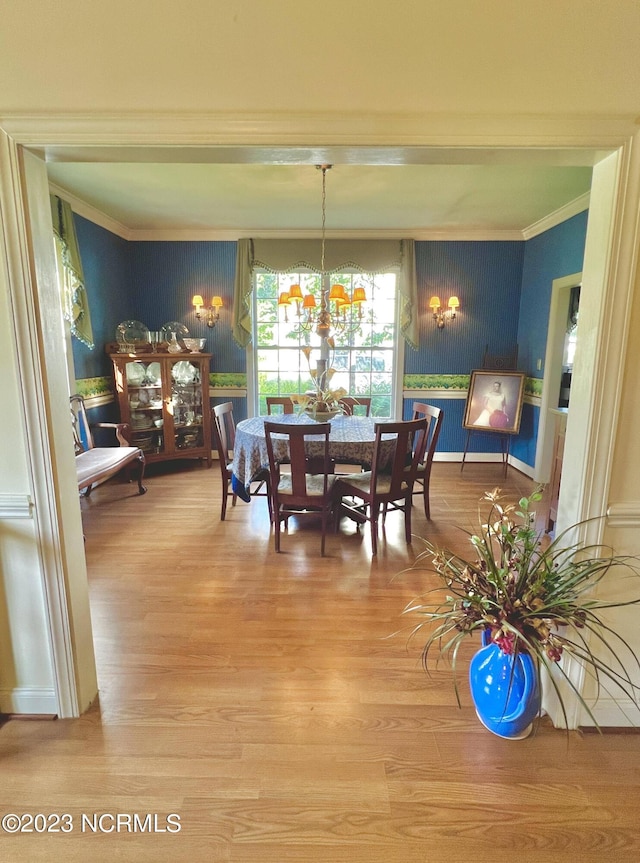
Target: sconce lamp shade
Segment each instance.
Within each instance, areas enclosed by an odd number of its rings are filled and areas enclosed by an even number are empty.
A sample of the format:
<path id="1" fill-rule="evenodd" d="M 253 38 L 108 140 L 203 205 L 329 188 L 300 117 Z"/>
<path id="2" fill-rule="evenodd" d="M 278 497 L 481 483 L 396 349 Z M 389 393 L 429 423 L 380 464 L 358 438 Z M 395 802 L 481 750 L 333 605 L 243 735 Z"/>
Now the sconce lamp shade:
<path id="1" fill-rule="evenodd" d="M 299 284 L 294 284 L 289 287 L 288 294 L 289 298 L 293 300 L 298 301 L 302 300 L 302 293 L 301 288 Z"/>
<path id="2" fill-rule="evenodd" d="M 435 312 L 436 310 L 440 308 L 441 304 L 440 298 L 437 296 L 432 296 L 430 299 L 429 303 L 429 307 Z"/>
<path id="3" fill-rule="evenodd" d="M 216 295 L 212 299 L 212 300 L 211 304 L 213 308 L 219 308 L 223 307 L 223 302 L 221 297 Z"/>
<path id="4" fill-rule="evenodd" d="M 203 305 L 204 307 L 204 301 L 202 296 L 200 295 L 194 295 L 192 300 L 192 304 L 198 311 Z"/>
<path id="5" fill-rule="evenodd" d="M 448 302 L 448 307 L 454 312 L 459 308 L 460 304 L 459 298 L 456 296 L 451 296 Z"/>

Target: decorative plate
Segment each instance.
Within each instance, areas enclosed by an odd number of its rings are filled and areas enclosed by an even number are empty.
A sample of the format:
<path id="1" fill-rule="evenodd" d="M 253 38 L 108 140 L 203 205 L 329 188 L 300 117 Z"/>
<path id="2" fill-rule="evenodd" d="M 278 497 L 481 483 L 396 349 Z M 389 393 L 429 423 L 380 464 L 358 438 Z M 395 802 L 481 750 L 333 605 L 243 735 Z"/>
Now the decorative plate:
<path id="1" fill-rule="evenodd" d="M 128 320 L 120 323 L 116 329 L 116 339 L 118 343 L 137 344 L 149 342 L 150 338 L 149 330 L 142 322 L 134 320 Z"/>
<path id="2" fill-rule="evenodd" d="M 161 367 L 159 362 L 151 362 L 147 367 L 146 375 L 148 380 L 150 381 L 150 385 L 154 385 L 159 386 L 161 383 Z"/>
<path id="3" fill-rule="evenodd" d="M 170 341 L 173 333 L 175 333 L 178 340 L 182 339 L 189 336 L 189 330 L 184 324 L 175 321 L 166 323 L 161 327 L 161 331 L 164 335 L 165 341 Z"/>
<path id="4" fill-rule="evenodd" d="M 186 360 L 182 360 L 175 363 L 172 367 L 172 377 L 175 382 L 182 385 L 188 384 L 198 380 L 198 367 Z"/>
<path id="5" fill-rule="evenodd" d="M 128 362 L 125 367 L 127 382 L 130 385 L 138 386 L 142 385 L 143 380 L 147 372 L 147 368 L 143 363 L 133 362 Z"/>

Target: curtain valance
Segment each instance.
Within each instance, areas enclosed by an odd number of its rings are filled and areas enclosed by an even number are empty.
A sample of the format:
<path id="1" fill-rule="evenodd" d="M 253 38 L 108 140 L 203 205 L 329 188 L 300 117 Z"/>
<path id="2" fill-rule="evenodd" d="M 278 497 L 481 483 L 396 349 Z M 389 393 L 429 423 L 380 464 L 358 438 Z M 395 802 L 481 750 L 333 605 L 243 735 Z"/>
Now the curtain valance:
<path id="1" fill-rule="evenodd" d="M 402 245 L 400 241 L 340 240 L 326 240 L 325 245 L 325 272 L 330 273 L 356 271 L 360 272 L 379 273 L 399 270 L 402 264 Z M 272 272 L 294 272 L 304 270 L 320 273 L 322 269 L 321 262 L 322 244 L 320 240 L 266 240 L 254 239 L 253 244 L 252 270 L 262 269 Z"/>
<path id="2" fill-rule="evenodd" d="M 398 287 L 401 301 L 400 326 L 402 334 L 412 347 L 418 347 L 417 293 L 414 240 L 395 241 L 383 240 L 326 240 L 324 269 L 325 273 L 351 272 L 365 272 L 374 274 L 388 272 L 398 272 Z M 322 245 L 320 240 L 272 240 L 248 239 L 238 241 L 234 303 L 233 335 L 236 342 L 244 348 L 251 340 L 251 298 L 253 273 L 257 270 L 286 273 L 304 271 L 321 272 Z"/>

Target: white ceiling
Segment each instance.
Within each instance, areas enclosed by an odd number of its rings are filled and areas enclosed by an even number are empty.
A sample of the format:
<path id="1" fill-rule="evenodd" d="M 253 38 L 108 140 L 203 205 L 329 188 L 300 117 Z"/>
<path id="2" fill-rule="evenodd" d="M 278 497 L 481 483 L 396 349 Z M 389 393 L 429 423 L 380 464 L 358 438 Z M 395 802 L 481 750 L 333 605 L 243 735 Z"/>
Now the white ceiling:
<path id="1" fill-rule="evenodd" d="M 321 224 L 321 175 L 312 164 L 258 164 L 252 159 L 283 159 L 283 153 L 252 153 L 242 164 L 223 161 L 200 163 L 125 161 L 98 162 L 54 161 L 47 165 L 54 190 L 71 199 L 77 211 L 92 218 L 92 208 L 114 221 L 116 232 L 131 239 L 151 238 L 155 234 L 167 238 L 252 236 L 318 236 Z M 583 153 L 577 165 L 566 164 L 567 156 L 543 159 L 522 155 L 517 159 L 486 154 L 482 164 L 379 164 L 392 158 L 387 154 L 370 157 L 357 153 L 355 158 L 375 160 L 375 164 L 336 163 L 327 174 L 326 235 L 401 235 L 418 239 L 439 232 L 454 236 L 472 234 L 515 236 L 556 211 L 570 205 L 590 190 L 591 170 Z M 436 160 L 431 154 L 431 161 L 455 161 L 464 157 L 439 154 Z M 217 154 L 211 158 L 234 158 Z"/>

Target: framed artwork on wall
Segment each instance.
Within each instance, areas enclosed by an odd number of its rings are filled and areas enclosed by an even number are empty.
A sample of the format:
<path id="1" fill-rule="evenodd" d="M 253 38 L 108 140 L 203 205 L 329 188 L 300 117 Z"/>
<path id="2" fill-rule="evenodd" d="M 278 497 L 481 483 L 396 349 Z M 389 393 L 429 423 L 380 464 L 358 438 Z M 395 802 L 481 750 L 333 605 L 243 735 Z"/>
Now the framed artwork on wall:
<path id="1" fill-rule="evenodd" d="M 525 373 L 516 371 L 492 370 L 472 370 L 464 415 L 463 427 L 470 430 L 508 434 L 515 434 L 519 433 L 524 391 Z"/>

